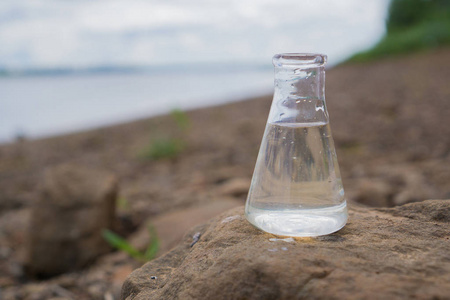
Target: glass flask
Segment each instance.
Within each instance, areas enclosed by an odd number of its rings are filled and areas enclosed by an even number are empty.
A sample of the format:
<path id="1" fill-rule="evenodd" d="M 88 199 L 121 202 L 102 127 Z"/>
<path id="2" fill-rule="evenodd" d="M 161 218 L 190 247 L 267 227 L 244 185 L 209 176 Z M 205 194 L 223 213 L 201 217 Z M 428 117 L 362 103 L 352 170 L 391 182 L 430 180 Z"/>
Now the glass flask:
<path id="1" fill-rule="evenodd" d="M 334 144 L 331 134 L 328 114 L 325 101 L 325 74 L 326 54 L 279 54 L 272 57 L 275 70 L 275 87 L 274 96 L 256 164 L 245 208 L 246 217 L 251 224 L 264 231 L 277 235 L 297 237 L 318 236 L 332 233 L 340 229 L 346 224 L 347 216 L 346 202 Z"/>

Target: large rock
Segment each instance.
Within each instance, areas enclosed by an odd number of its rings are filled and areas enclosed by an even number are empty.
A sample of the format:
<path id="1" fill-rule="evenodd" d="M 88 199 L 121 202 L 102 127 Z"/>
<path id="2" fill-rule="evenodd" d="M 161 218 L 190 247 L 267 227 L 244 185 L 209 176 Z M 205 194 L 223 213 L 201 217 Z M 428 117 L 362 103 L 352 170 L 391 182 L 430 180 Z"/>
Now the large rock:
<path id="1" fill-rule="evenodd" d="M 450 299 L 450 200 L 431 200 L 389 209 L 381 209 L 354 207 L 350 210 L 350 220 L 345 228 L 334 234 L 317 238 L 285 239 L 265 233 L 253 227 L 244 219 L 242 207 L 233 209 L 190 232 L 179 246 L 164 256 L 146 264 L 132 273 L 124 284 L 121 299 L 327 299 Z M 193 244 L 193 235 L 200 236 L 198 242 Z"/>
<path id="2" fill-rule="evenodd" d="M 54 275 L 82 267 L 99 255 L 108 251 L 109 247 L 102 237 L 102 230 L 113 226 L 115 210 L 115 203 L 117 192 L 117 182 L 116 177 L 107 172 L 85 168 L 73 165 L 62 165 L 48 170 L 44 176 L 38 199 L 32 208 L 27 249 L 27 269 L 32 274 L 42 276 L 49 276 Z"/>

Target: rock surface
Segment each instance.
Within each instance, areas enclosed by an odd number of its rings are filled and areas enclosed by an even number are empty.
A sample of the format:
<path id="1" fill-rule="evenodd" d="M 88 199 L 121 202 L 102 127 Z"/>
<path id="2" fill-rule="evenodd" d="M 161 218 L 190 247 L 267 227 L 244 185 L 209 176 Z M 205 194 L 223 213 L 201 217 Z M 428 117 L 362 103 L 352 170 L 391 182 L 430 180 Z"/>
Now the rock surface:
<path id="1" fill-rule="evenodd" d="M 450 299 L 450 200 L 430 200 L 393 208 L 381 209 L 354 207 L 350 210 L 350 219 L 346 227 L 337 233 L 319 238 L 285 239 L 262 232 L 253 227 L 245 220 L 242 207 L 233 209 L 203 225 L 193 229 L 179 246 L 164 256 L 148 263 L 130 275 L 122 288 L 122 299 L 327 299 Z M 192 236 L 201 234 L 199 241 L 192 246 Z"/>
<path id="2" fill-rule="evenodd" d="M 137 232 L 132 235 L 129 239 L 130 244 L 135 248 L 141 251 L 145 251 L 150 242 L 149 228 L 150 224 L 155 230 L 160 242 L 157 256 L 163 254 L 178 244 L 189 229 L 195 226 L 206 222 L 210 219 L 229 209 L 241 205 L 243 201 L 239 201 L 232 199 L 224 199 L 220 201 L 214 201 L 210 203 L 206 203 L 201 206 L 189 208 L 167 213 L 151 219 L 143 224 Z"/>
<path id="3" fill-rule="evenodd" d="M 32 274 L 42 276 L 50 276 L 79 268 L 85 265 L 99 255 L 108 251 L 109 247 L 102 237 L 102 229 L 113 227 L 117 189 L 117 181 L 114 176 L 106 172 L 84 168 L 74 165 L 65 164 L 49 169 L 44 176 L 39 197 L 32 209 L 29 232 L 27 254 L 27 269 Z"/>

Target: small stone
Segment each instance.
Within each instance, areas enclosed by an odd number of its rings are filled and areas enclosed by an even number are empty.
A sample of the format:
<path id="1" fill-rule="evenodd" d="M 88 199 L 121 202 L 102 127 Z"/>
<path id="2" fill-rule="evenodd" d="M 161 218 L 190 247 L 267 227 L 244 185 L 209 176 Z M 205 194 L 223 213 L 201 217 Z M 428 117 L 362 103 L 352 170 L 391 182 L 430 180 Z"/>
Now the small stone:
<path id="1" fill-rule="evenodd" d="M 109 245 L 102 239 L 102 229 L 113 228 L 117 187 L 117 180 L 112 174 L 75 165 L 69 165 L 65 164 L 48 170 L 43 179 L 38 198 L 32 208 L 27 251 L 27 271 L 33 275 L 44 276 L 51 276 L 82 267 L 110 249 Z"/>
<path id="2" fill-rule="evenodd" d="M 191 247 L 193 247 L 199 240 L 201 236 L 201 232 L 196 232 L 193 236 L 193 240 L 190 246 Z"/>

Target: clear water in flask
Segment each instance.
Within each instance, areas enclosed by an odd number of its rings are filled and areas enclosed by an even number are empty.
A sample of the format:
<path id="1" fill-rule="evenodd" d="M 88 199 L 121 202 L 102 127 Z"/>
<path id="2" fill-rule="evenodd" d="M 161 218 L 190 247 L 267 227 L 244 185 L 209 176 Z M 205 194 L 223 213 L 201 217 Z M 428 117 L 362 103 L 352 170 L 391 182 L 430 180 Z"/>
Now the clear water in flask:
<path id="1" fill-rule="evenodd" d="M 343 227 L 347 220 L 347 210 L 343 187 L 336 156 L 335 149 L 328 122 L 287 123 L 283 122 L 273 122 L 267 124 L 258 157 L 245 209 L 247 218 L 254 226 L 272 234 L 297 237 L 326 235 L 336 231 Z"/>

